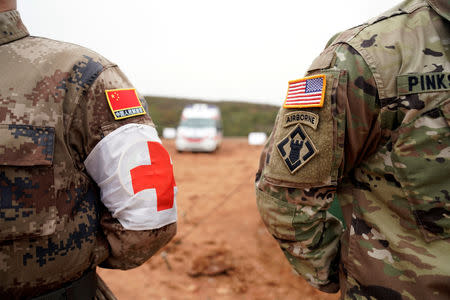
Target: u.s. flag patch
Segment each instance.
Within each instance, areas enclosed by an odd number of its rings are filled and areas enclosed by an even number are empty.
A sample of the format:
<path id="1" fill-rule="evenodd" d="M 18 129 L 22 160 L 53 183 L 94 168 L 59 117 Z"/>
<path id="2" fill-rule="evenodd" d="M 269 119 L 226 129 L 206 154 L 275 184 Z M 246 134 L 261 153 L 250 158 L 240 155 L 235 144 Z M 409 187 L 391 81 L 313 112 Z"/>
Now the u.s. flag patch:
<path id="1" fill-rule="evenodd" d="M 126 118 L 140 115 L 144 115 L 146 113 L 138 97 L 135 89 L 115 89 L 111 90 L 105 90 L 106 97 L 111 110 L 115 119 L 118 120 Z"/>
<path id="2" fill-rule="evenodd" d="M 324 100 L 326 84 L 326 76 L 322 74 L 323 75 L 318 75 L 307 77 L 300 79 L 289 81 L 289 84 L 286 98 L 283 107 L 286 108 L 301 108 L 318 107 L 322 107 Z"/>

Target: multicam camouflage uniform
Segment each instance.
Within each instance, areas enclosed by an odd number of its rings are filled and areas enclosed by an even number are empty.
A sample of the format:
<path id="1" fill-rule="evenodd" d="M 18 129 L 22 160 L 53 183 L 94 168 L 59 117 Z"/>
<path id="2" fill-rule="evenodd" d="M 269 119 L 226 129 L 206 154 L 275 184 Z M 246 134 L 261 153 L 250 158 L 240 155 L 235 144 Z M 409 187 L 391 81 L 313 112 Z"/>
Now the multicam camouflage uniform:
<path id="1" fill-rule="evenodd" d="M 132 88 L 131 84 L 117 66 L 95 53 L 79 46 L 37 37 L 30 37 L 16 10 L 0 13 L 0 184 L 1 197 L 0 218 L 0 299 L 27 298 L 46 293 L 80 277 L 86 270 L 93 269 L 100 264 L 105 267 L 126 269 L 140 265 L 171 239 L 176 230 L 176 222 L 156 230 L 134 231 L 125 230 L 117 220 L 113 218 L 100 202 L 98 188 L 85 171 L 83 162 L 96 144 L 111 131 L 129 122 L 153 125 L 149 115 L 143 115 L 115 122 L 105 96 L 105 89 Z"/>
<path id="2" fill-rule="evenodd" d="M 263 221 L 277 241 L 295 270 L 314 286 L 326 292 L 340 291 L 343 299 L 450 299 L 450 48 L 450 4 L 449 0 L 439 1 L 408 0 L 379 17 L 334 37 L 324 51 L 312 64 L 307 75 L 326 74 L 325 100 L 322 108 L 281 108 L 272 134 L 262 154 L 256 182 L 257 202 Z M 307 141 L 313 142 L 315 156 L 305 163 L 294 150 Z M 305 121 L 306 112 L 315 116 L 316 129 Z M 293 135 L 293 128 L 303 128 L 303 138 Z M 339 207 L 334 199 L 338 200 L 343 214 L 339 218 Z M 293 162 L 300 166 L 296 171 Z"/>

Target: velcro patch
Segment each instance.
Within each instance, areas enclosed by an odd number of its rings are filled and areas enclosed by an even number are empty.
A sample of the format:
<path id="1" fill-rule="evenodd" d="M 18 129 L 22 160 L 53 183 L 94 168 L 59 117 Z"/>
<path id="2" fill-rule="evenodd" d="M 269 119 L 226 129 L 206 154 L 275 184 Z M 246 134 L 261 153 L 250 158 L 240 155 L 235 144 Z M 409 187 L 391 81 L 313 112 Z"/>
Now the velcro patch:
<path id="1" fill-rule="evenodd" d="M 105 90 L 106 98 L 115 119 L 118 120 L 140 115 L 146 114 L 145 110 L 142 105 L 138 97 L 135 89 L 114 89 L 112 90 Z"/>
<path id="2" fill-rule="evenodd" d="M 303 125 L 298 124 L 282 141 L 277 144 L 277 148 L 284 162 L 292 174 L 293 174 L 298 170 L 317 154 L 318 151 L 312 141 L 306 133 L 302 126 Z"/>
<path id="3" fill-rule="evenodd" d="M 326 76 L 323 74 L 290 81 L 289 82 L 288 91 L 284 103 L 283 108 L 299 108 L 322 107 L 323 105 L 326 87 Z"/>
<path id="4" fill-rule="evenodd" d="M 340 162 L 334 162 L 334 157 L 341 158 L 337 154 L 339 149 L 335 148 L 337 144 L 336 133 L 337 126 L 336 121 L 339 116 L 333 117 L 333 109 L 332 97 L 340 92 L 346 92 L 347 83 L 346 76 L 341 76 L 341 70 L 326 70 L 319 77 L 326 76 L 326 86 L 322 87 L 324 94 L 323 107 L 295 110 L 288 108 L 281 108 L 277 117 L 273 134 L 273 143 L 267 157 L 266 165 L 263 171 L 264 180 L 271 184 L 292 187 L 302 187 L 328 185 L 335 181 L 338 175 L 336 167 Z"/>

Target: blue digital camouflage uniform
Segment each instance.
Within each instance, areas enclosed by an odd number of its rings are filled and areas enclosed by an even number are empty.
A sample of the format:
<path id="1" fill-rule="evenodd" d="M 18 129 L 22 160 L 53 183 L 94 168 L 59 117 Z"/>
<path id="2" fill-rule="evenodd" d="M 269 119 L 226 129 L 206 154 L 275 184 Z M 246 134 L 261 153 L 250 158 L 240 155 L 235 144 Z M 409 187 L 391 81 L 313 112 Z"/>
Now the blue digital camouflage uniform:
<path id="1" fill-rule="evenodd" d="M 281 108 L 272 133 L 262 153 L 256 180 L 257 204 L 264 223 L 276 240 L 296 272 L 301 275 L 312 285 L 326 292 L 341 291 L 342 299 L 450 299 L 450 44 L 449 1 L 408 0 L 367 23 L 336 35 L 308 70 L 307 76 L 322 74 L 326 77 L 323 107 Z M 307 150 L 304 146 L 308 141 L 311 145 Z"/>
<path id="2" fill-rule="evenodd" d="M 140 265 L 171 239 L 176 231 L 176 222 L 156 230 L 136 231 L 125 230 L 117 220 L 112 217 L 99 200 L 99 189 L 84 169 L 83 162 L 96 144 L 113 130 L 130 122 L 154 126 L 148 114 L 115 121 L 106 100 L 105 89 L 132 88 L 131 84 L 117 66 L 94 52 L 76 45 L 30 36 L 23 24 L 17 11 L 0 12 L 0 193 L 0 299 L 25 299 L 52 291 L 65 283 L 78 279 L 86 270 L 93 269 L 100 263 L 102 267 L 128 269 Z"/>

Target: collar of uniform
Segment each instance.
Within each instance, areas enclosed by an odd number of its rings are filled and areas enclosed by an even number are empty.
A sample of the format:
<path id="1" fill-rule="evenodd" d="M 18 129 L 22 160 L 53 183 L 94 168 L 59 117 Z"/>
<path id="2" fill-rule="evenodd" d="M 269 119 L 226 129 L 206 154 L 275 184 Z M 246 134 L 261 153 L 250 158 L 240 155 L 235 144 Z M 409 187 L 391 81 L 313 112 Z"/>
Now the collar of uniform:
<path id="1" fill-rule="evenodd" d="M 19 39 L 29 35 L 28 31 L 24 25 L 17 10 L 10 10 L 12 11 L 0 12 L 0 45 Z"/>
<path id="2" fill-rule="evenodd" d="M 448 21 L 450 21 L 450 1 L 448 0 L 427 0 L 427 1 L 434 10 L 440 15 Z"/>

